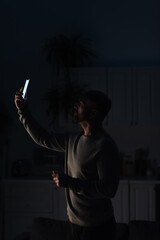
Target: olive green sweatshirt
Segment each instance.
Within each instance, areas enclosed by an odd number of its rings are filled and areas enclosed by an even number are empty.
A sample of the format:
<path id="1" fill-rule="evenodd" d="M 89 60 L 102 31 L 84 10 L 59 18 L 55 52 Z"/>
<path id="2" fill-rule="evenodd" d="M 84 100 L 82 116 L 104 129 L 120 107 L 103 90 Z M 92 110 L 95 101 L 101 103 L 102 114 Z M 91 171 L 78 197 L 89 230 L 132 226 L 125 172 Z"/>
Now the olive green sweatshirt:
<path id="1" fill-rule="evenodd" d="M 115 195 L 119 181 L 119 154 L 116 145 L 111 137 L 103 129 L 91 136 L 86 136 L 82 133 L 67 133 L 61 134 L 50 132 L 48 132 L 37 123 L 29 112 L 26 110 L 24 111 L 19 111 L 20 119 L 28 133 L 36 143 L 44 147 L 57 151 L 65 152 L 65 174 L 69 175 L 68 182 L 68 186 L 66 189 L 67 211 L 69 221 L 74 224 L 82 226 L 96 226 L 102 224 L 111 219 L 114 215 L 111 199 Z"/>

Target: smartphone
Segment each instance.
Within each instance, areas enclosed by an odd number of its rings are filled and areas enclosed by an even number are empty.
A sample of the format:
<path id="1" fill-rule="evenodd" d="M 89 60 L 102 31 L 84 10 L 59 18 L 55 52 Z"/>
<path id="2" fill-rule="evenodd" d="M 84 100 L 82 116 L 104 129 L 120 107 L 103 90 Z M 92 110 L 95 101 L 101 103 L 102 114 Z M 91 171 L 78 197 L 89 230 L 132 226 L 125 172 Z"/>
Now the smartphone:
<path id="1" fill-rule="evenodd" d="M 26 97 L 27 90 L 29 83 L 30 79 L 26 79 L 23 90 L 22 95 L 23 99 L 27 98 Z"/>

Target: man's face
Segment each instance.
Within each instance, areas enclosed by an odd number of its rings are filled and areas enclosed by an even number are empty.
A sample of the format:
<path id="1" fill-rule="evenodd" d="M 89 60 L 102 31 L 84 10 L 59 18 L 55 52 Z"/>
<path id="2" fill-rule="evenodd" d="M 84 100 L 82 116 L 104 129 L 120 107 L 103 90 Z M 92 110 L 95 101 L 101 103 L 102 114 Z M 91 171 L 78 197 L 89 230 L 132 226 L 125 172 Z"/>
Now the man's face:
<path id="1" fill-rule="evenodd" d="M 92 104 L 88 101 L 84 101 L 80 100 L 79 102 L 74 105 L 73 116 L 73 121 L 79 123 L 77 122 L 81 122 L 89 120 L 90 114 L 92 108 Z"/>

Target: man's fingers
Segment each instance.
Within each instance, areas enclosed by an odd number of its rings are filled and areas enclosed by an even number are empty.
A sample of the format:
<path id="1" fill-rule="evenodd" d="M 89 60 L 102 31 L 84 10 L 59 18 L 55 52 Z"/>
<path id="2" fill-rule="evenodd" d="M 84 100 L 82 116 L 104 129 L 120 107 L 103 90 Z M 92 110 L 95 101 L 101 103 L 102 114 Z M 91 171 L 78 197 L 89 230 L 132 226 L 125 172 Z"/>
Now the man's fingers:
<path id="1" fill-rule="evenodd" d="M 53 170 L 52 172 L 52 177 L 59 177 L 59 174 L 54 172 Z"/>
<path id="2" fill-rule="evenodd" d="M 15 96 L 16 95 L 22 96 L 22 92 L 16 92 Z"/>
<path id="3" fill-rule="evenodd" d="M 59 178 L 57 177 L 53 177 L 53 180 L 56 182 L 60 181 L 59 180 Z"/>
<path id="4" fill-rule="evenodd" d="M 21 99 L 22 100 L 23 99 L 21 94 L 20 93 L 16 93 L 15 95 L 15 99 Z"/>
<path id="5" fill-rule="evenodd" d="M 59 180 L 57 179 L 53 181 L 58 185 L 59 184 Z"/>
<path id="6" fill-rule="evenodd" d="M 21 87 L 19 91 L 21 94 L 23 91 L 23 87 Z"/>
<path id="7" fill-rule="evenodd" d="M 59 174 L 54 172 L 53 170 L 52 173 L 53 180 L 56 184 L 59 188 Z"/>
<path id="8" fill-rule="evenodd" d="M 22 100 L 24 99 L 20 96 L 18 95 L 17 95 L 15 95 L 15 99 Z"/>
<path id="9" fill-rule="evenodd" d="M 67 188 L 69 183 L 69 178 L 66 174 L 56 173 L 53 171 L 52 170 L 52 174 L 53 180 L 56 184 L 58 187 Z"/>
<path id="10" fill-rule="evenodd" d="M 55 177 L 55 172 L 53 170 L 52 175 L 52 177 Z"/>
<path id="11" fill-rule="evenodd" d="M 18 110 L 22 110 L 23 109 L 27 106 L 27 102 L 26 99 L 23 99 L 22 94 L 23 93 L 19 91 L 15 93 L 15 97 L 14 101 L 16 106 Z"/>
<path id="12" fill-rule="evenodd" d="M 53 178 L 53 179 L 57 186 L 59 187 L 59 179 L 56 177 Z"/>
<path id="13" fill-rule="evenodd" d="M 24 100 L 22 98 L 17 97 L 15 98 L 15 102 L 19 103 L 17 102 L 24 104 Z"/>

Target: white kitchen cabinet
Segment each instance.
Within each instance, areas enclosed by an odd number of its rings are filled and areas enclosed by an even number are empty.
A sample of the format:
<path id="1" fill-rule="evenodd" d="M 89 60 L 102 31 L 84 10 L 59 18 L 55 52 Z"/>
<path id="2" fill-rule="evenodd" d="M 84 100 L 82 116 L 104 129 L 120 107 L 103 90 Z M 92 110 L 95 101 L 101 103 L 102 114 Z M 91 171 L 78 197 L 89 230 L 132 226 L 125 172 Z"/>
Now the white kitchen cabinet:
<path id="1" fill-rule="evenodd" d="M 133 68 L 134 92 L 134 121 L 135 125 L 159 125 L 160 123 L 160 112 L 159 108 L 160 98 L 160 67 L 144 67 L 142 68 Z"/>
<path id="2" fill-rule="evenodd" d="M 19 234 L 23 232 L 30 232 L 32 223 L 35 218 L 39 217 L 43 217 L 62 220 L 67 220 L 66 205 L 65 194 L 63 189 L 57 188 L 53 181 L 47 180 L 4 180 L 4 212 L 5 240 L 12 240 Z M 121 180 L 116 194 L 112 201 L 115 217 L 117 222 L 127 223 L 131 220 L 145 220 L 156 221 L 155 189 L 155 185 L 160 183 L 159 181 L 151 181 Z"/>
<path id="3" fill-rule="evenodd" d="M 13 240 L 15 236 L 23 232 L 28 232 L 31 230 L 31 226 L 34 218 L 41 217 L 51 218 L 56 219 L 67 220 L 66 207 L 66 203 L 65 199 L 64 190 L 57 188 L 53 181 L 41 180 L 4 180 L 4 202 L 5 202 L 4 206 L 5 236 L 5 240 Z"/>
<path id="4" fill-rule="evenodd" d="M 134 102 L 133 100 L 134 107 L 133 105 L 134 112 L 133 117 L 134 117 L 133 121 L 135 125 L 147 125 L 152 123 L 152 83 L 154 80 L 154 74 L 155 68 L 149 67 L 144 67 L 142 68 L 133 68 L 132 76 L 133 80 L 133 90 L 134 92 L 133 97 Z"/>
<path id="5" fill-rule="evenodd" d="M 155 184 L 154 182 L 132 181 L 134 182 L 130 182 L 130 220 L 142 220 L 155 221 L 155 210 L 156 212 L 155 205 Z"/>
<path id="6" fill-rule="evenodd" d="M 130 125 L 132 124 L 133 116 L 133 90 L 131 74 L 131 68 L 109 68 L 108 71 L 108 84 L 107 91 L 108 95 L 111 100 L 112 104 L 112 106 L 111 110 L 109 114 L 108 121 L 109 125 Z"/>
<path id="7" fill-rule="evenodd" d="M 160 113 L 159 109 L 160 95 L 160 67 L 134 67 L 104 68 L 98 68 L 90 67 L 88 68 L 75 68 L 71 69 L 71 79 L 77 83 L 82 85 L 86 85 L 87 89 L 94 90 L 98 90 L 104 92 L 108 94 L 112 102 L 112 107 L 107 119 L 106 118 L 105 124 L 114 125 L 152 125 L 160 123 Z"/>
<path id="8" fill-rule="evenodd" d="M 108 121 L 109 125 L 151 125 L 160 124 L 160 112 L 159 108 L 160 98 L 160 67 L 139 67 L 135 68 L 108 68 L 108 77 L 107 86 L 108 94 L 111 99 L 112 103 L 112 107 L 111 111 L 109 115 L 109 119 Z"/>
<path id="9" fill-rule="evenodd" d="M 128 223 L 129 219 L 129 185 L 127 180 L 123 181 L 120 181 L 119 186 L 117 192 L 115 196 L 112 200 L 112 202 L 114 210 L 115 217 L 117 222 L 119 222 Z"/>
<path id="10" fill-rule="evenodd" d="M 150 181 L 146 180 L 142 181 L 132 180 L 121 180 L 116 194 L 114 198 L 112 200 L 112 204 L 113 204 L 116 221 L 119 222 L 127 223 L 132 220 L 141 220 L 152 221 L 156 221 L 156 200 L 155 185 L 160 183 L 159 181 Z"/>
<path id="11" fill-rule="evenodd" d="M 152 105 L 152 123 L 154 123 L 154 125 L 159 125 L 160 123 L 160 67 L 156 67 L 154 71 L 153 79 L 151 84 L 152 94 L 152 99 L 151 97 L 152 103 L 151 103 Z"/>

